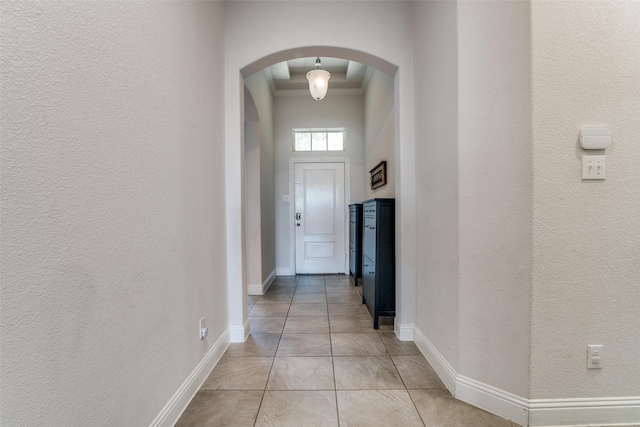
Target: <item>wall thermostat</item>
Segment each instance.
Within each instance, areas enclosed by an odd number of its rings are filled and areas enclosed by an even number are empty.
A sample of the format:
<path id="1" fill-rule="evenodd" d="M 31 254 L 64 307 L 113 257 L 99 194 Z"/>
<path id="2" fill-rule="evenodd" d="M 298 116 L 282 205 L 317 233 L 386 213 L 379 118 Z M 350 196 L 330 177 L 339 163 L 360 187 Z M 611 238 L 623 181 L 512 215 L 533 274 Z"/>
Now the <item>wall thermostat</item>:
<path id="1" fill-rule="evenodd" d="M 605 149 L 611 144 L 611 139 L 610 132 L 608 128 L 600 127 L 584 127 L 580 133 L 580 144 L 581 148 L 586 149 Z"/>

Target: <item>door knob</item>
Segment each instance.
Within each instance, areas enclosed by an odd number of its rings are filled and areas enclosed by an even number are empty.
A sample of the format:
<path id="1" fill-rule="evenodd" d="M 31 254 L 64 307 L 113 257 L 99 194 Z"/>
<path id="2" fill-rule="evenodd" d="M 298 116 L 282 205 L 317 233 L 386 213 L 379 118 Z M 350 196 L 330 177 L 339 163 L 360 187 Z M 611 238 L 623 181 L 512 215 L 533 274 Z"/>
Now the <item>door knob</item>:
<path id="1" fill-rule="evenodd" d="M 295 224 L 299 227 L 300 225 L 300 223 Z"/>
<path id="2" fill-rule="evenodd" d="M 301 213 L 297 212 L 299 213 L 296 213 L 295 219 L 298 221 L 302 220 L 301 219 Z"/>

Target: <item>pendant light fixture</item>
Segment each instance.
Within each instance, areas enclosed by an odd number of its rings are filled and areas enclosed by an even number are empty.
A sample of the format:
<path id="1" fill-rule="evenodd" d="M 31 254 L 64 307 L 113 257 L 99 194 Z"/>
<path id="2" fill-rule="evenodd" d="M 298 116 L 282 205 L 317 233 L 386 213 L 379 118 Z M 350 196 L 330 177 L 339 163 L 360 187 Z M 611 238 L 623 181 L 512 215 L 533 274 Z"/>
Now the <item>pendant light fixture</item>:
<path id="1" fill-rule="evenodd" d="M 321 58 L 317 57 L 315 65 L 317 68 L 307 73 L 307 78 L 309 82 L 309 89 L 312 97 L 317 100 L 322 100 L 326 96 L 328 88 L 328 82 L 331 75 L 328 71 L 320 69 L 321 63 L 320 59 Z"/>

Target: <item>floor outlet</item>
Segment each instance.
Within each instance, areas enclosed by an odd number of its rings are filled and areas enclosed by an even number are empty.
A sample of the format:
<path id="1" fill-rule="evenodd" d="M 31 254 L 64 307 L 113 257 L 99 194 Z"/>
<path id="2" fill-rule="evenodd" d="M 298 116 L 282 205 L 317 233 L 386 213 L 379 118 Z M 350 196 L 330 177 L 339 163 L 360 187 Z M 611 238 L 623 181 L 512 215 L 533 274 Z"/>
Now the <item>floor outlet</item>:
<path id="1" fill-rule="evenodd" d="M 588 345 L 588 369 L 601 369 L 603 366 L 603 345 Z"/>
<path id="2" fill-rule="evenodd" d="M 205 317 L 201 318 L 199 323 L 200 335 L 200 339 L 205 339 L 208 334 L 208 328 L 205 327 Z"/>

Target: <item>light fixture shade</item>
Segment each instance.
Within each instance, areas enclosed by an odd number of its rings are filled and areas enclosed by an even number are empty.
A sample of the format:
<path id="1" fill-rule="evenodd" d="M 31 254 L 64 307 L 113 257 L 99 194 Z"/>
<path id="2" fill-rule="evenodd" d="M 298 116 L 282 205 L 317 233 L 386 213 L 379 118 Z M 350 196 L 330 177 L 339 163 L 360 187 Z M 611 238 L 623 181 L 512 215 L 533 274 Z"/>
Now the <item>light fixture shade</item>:
<path id="1" fill-rule="evenodd" d="M 328 82 L 331 76 L 329 72 L 325 70 L 319 69 L 315 69 L 307 73 L 307 78 L 309 82 L 309 89 L 312 97 L 317 100 L 322 100 L 326 96 L 328 88 Z"/>

